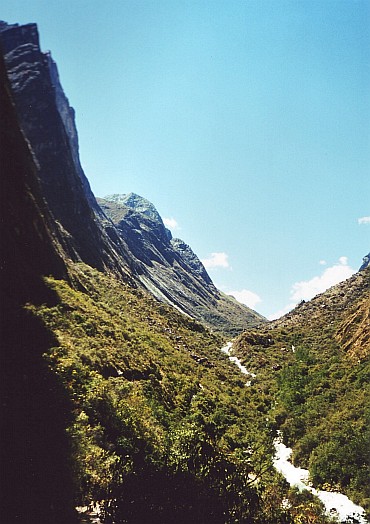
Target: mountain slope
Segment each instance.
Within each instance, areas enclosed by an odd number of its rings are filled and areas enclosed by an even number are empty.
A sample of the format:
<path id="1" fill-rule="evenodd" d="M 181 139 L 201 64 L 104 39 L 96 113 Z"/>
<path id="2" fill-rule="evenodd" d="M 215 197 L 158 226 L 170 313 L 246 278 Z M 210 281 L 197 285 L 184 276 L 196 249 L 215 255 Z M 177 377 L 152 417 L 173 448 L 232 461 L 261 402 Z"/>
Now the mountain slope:
<path id="1" fill-rule="evenodd" d="M 188 245 L 179 239 L 173 238 L 169 230 L 165 227 L 161 217 L 153 205 L 145 199 L 132 193 L 128 195 L 116 195 L 97 200 L 103 210 L 113 221 L 120 235 L 126 242 L 134 258 L 142 263 L 138 278 L 145 288 L 151 292 L 155 297 L 172 305 L 184 313 L 205 323 L 208 327 L 225 333 L 232 337 L 249 327 L 265 321 L 263 317 L 230 297 L 220 293 L 214 285 L 201 262 Z"/>
<path id="2" fill-rule="evenodd" d="M 369 457 L 370 441 L 370 268 L 367 267 L 350 278 L 317 296 L 309 302 L 300 304 L 290 313 L 255 332 L 247 332 L 240 336 L 235 345 L 237 354 L 242 357 L 243 364 L 257 375 L 255 386 L 261 388 L 261 382 L 271 376 L 276 377 L 270 382 L 275 404 L 270 415 L 282 431 L 287 443 L 293 446 L 294 460 L 301 465 L 309 468 L 313 482 L 318 486 L 326 484 L 347 494 L 370 511 L 370 493 L 369 489 L 370 469 Z"/>

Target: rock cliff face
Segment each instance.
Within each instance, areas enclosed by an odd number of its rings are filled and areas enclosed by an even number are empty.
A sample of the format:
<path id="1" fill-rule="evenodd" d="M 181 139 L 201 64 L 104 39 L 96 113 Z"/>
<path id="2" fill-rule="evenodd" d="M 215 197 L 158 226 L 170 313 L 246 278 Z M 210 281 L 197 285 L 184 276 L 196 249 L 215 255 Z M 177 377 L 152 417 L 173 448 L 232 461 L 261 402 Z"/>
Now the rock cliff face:
<path id="1" fill-rule="evenodd" d="M 361 271 L 367 268 L 370 264 L 370 253 L 369 253 L 363 258 L 363 262 L 359 270 L 360 271 Z"/>
<path id="2" fill-rule="evenodd" d="M 1 482 L 0 492 L 1 516 L 4 522 L 37 522 L 41 524 L 74 522 L 72 507 L 73 498 L 72 483 L 72 474 L 69 470 L 69 446 L 66 435 L 68 405 L 57 378 L 44 363 L 43 355 L 55 342 L 48 330 L 24 309 L 25 302 L 56 304 L 56 298 L 45 285 L 42 278 L 46 274 L 53 274 L 58 278 L 67 278 L 63 248 L 59 241 L 54 222 L 42 197 L 38 176 L 38 166 L 20 127 L 12 100 L 3 60 L 0 55 L 0 122 L 0 159 L 1 171 L 0 204 L 1 249 L 0 253 L 1 281 L 0 368 L 1 422 L 0 428 Z"/>
<path id="3" fill-rule="evenodd" d="M 30 144 L 39 168 L 38 173 L 42 193 L 48 205 L 49 210 L 55 220 L 67 254 L 72 260 L 81 260 L 101 270 L 108 268 L 128 277 L 130 261 L 126 246 L 120 240 L 105 229 L 104 217 L 92 193 L 79 161 L 77 134 L 74 121 L 74 112 L 70 107 L 60 85 L 56 66 L 49 54 L 44 54 L 40 50 L 37 28 L 35 24 L 29 24 L 24 26 L 8 25 L 2 22 L 0 26 L 0 41 L 5 54 L 5 62 L 19 120 L 23 131 Z"/>
<path id="4" fill-rule="evenodd" d="M 61 86 L 56 65 L 49 54 L 41 52 L 36 24 L 12 25 L 0 22 L 0 41 L 5 54 L 5 62 L 18 116 L 22 130 L 30 144 L 37 164 L 42 196 L 46 202 L 56 236 L 66 256 L 75 261 L 82 261 L 102 271 L 107 270 L 112 271 L 135 286 L 144 287 L 158 299 L 203 322 L 212 328 L 233 335 L 265 319 L 252 310 L 223 295 L 216 289 L 204 268 L 189 246 L 179 239 L 173 239 L 155 208 L 150 202 L 134 194 L 124 196 L 114 195 L 105 201 L 97 203 L 80 163 L 74 113 Z"/>
<path id="5" fill-rule="evenodd" d="M 141 263 L 140 271 L 137 277 L 145 288 L 151 292 L 157 298 L 166 302 L 192 317 L 202 321 L 210 327 L 234 335 L 246 328 L 261 322 L 264 318 L 245 306 L 241 305 L 231 298 L 219 292 L 213 283 L 200 260 L 188 245 L 180 239 L 172 238 L 172 234 L 165 226 L 156 208 L 147 200 L 133 193 L 126 195 L 112 195 L 98 201 L 103 210 L 113 221 L 120 235 L 126 242 L 134 258 Z"/>

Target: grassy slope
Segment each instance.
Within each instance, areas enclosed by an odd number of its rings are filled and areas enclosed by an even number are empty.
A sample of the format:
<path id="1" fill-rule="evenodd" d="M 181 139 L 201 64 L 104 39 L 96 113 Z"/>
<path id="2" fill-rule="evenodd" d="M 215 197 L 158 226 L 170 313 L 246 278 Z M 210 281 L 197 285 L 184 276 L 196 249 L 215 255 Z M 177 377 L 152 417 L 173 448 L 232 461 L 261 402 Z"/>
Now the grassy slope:
<path id="1" fill-rule="evenodd" d="M 287 488 L 272 467 L 273 431 L 266 419 L 271 400 L 268 394 L 263 395 L 258 389 L 246 387 L 244 377 L 220 350 L 223 340 L 192 320 L 157 302 L 141 291 L 132 289 L 112 277 L 98 272 L 83 264 L 74 264 L 70 269 L 74 289 L 64 281 L 47 278 L 47 285 L 59 296 L 59 304 L 28 307 L 32 314 L 36 314 L 53 333 L 59 344 L 43 355 L 73 404 L 73 418 L 67 431 L 73 447 L 72 462 L 75 468 L 76 504 L 82 505 L 94 500 L 103 501 L 105 522 L 165 523 L 169 522 L 226 523 L 246 522 L 297 523 L 308 507 L 315 517 L 312 522 L 323 523 L 328 521 L 321 515 L 321 507 L 310 500 L 297 500 L 297 493 L 287 493 Z M 293 508 L 282 507 L 282 500 L 290 496 Z"/>
<path id="2" fill-rule="evenodd" d="M 370 297 L 369 292 L 370 268 L 309 301 L 302 304 L 291 313 L 272 323 L 257 333 L 249 332 L 241 336 L 236 345 L 247 367 L 258 374 L 254 387 L 262 391 L 270 381 L 270 394 L 274 395 L 276 403 L 271 415 L 282 430 L 288 444 L 293 445 L 295 462 L 309 468 L 313 482 L 317 485 L 340 489 L 370 510 L 370 465 L 369 461 L 370 439 L 370 370 L 369 313 Z"/>

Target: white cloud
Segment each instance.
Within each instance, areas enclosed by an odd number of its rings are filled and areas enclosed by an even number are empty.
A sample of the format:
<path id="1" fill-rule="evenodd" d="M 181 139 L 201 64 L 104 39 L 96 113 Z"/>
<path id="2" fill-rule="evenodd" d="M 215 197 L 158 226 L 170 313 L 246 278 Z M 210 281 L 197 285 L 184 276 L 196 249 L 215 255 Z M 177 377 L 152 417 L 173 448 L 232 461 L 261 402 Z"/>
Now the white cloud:
<path id="1" fill-rule="evenodd" d="M 301 300 L 309 300 L 318 294 L 323 292 L 332 286 L 348 278 L 354 274 L 356 271 L 349 266 L 347 257 L 340 257 L 338 263 L 330 267 L 326 268 L 322 275 L 313 277 L 313 278 L 307 281 L 296 282 L 292 287 L 291 294 L 291 299 L 298 303 Z"/>
<path id="2" fill-rule="evenodd" d="M 206 269 L 212 269 L 221 267 L 222 268 L 230 268 L 230 267 L 227 254 L 223 252 L 213 252 L 215 253 L 211 253 L 210 257 L 201 260 Z"/>
<path id="3" fill-rule="evenodd" d="M 177 222 L 174 218 L 170 217 L 172 218 L 163 218 L 163 222 L 166 227 L 172 230 L 176 230 L 179 229 L 179 226 Z"/>
<path id="4" fill-rule="evenodd" d="M 239 291 L 229 291 L 228 294 L 233 296 L 237 301 L 248 306 L 249 307 L 255 310 L 255 306 L 259 303 L 263 300 L 255 293 L 251 291 L 246 289 L 243 289 Z"/>
<path id="5" fill-rule="evenodd" d="M 321 265 L 327 265 L 327 262 L 324 260 L 320 260 L 319 263 Z"/>
<path id="6" fill-rule="evenodd" d="M 370 216 L 363 216 L 365 217 L 358 218 L 358 224 L 370 224 Z"/>
<path id="7" fill-rule="evenodd" d="M 330 267 L 326 268 L 320 276 L 316 276 L 309 280 L 305 281 L 300 281 L 293 284 L 290 292 L 291 298 L 290 302 L 282 309 L 270 316 L 269 320 L 276 319 L 290 311 L 292 309 L 302 300 L 308 301 L 318 294 L 323 292 L 329 288 L 347 279 L 355 273 L 356 271 L 349 266 L 347 257 L 343 256 L 339 258 L 337 263 Z"/>
<path id="8" fill-rule="evenodd" d="M 267 317 L 269 321 L 277 319 L 284 315 L 293 309 L 297 304 L 298 303 L 292 302 L 288 304 L 285 307 L 280 310 L 279 310 L 272 314 Z"/>

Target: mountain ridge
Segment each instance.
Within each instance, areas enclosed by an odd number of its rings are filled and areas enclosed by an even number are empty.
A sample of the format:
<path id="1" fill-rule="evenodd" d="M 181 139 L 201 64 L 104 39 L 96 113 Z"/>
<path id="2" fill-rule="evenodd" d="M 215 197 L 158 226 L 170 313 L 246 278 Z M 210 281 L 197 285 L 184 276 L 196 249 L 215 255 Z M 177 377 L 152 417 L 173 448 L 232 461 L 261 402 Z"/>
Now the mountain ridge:
<path id="1" fill-rule="evenodd" d="M 102 199 L 97 199 L 105 214 L 111 218 L 119 233 L 125 241 L 134 257 L 145 264 L 144 271 L 138 274 L 138 278 L 146 289 L 160 300 L 166 301 L 184 313 L 204 322 L 211 329 L 220 329 L 230 336 L 234 336 L 250 325 L 255 325 L 266 320 L 262 316 L 217 290 L 202 263 L 190 247 L 181 239 L 173 238 L 171 232 L 166 228 L 162 219 L 154 205 L 144 198 L 134 193 L 126 195 L 116 195 Z M 231 319 L 232 327 L 227 328 L 228 320 Z"/>

